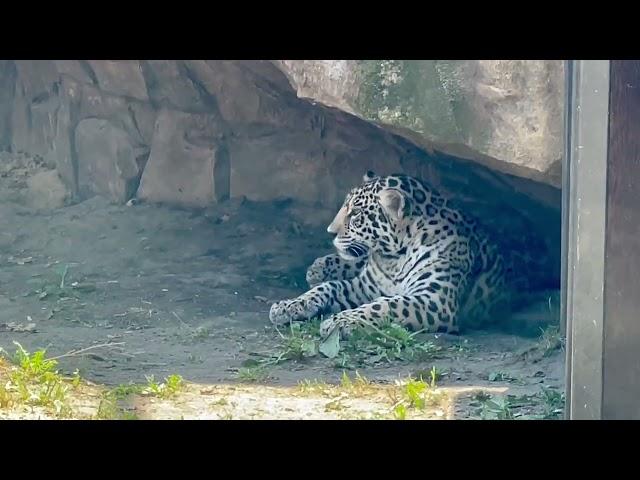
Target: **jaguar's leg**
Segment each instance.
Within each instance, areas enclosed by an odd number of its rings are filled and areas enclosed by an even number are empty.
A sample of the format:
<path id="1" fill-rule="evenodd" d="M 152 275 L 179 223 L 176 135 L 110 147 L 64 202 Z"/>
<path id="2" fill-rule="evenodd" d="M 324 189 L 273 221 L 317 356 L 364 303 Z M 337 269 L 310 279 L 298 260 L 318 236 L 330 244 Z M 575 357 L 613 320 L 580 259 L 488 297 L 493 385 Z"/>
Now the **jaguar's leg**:
<path id="1" fill-rule="evenodd" d="M 336 254 L 331 254 L 317 258 L 307 270 L 306 275 L 306 280 L 309 286 L 313 287 L 325 282 L 337 280 L 349 280 L 358 276 L 362 270 L 366 263 L 366 259 L 360 259 L 353 261 L 346 260 Z"/>
<path id="2" fill-rule="evenodd" d="M 356 328 L 370 326 L 378 327 L 386 321 L 396 322 L 414 331 L 420 330 L 428 332 L 435 332 L 457 334 L 459 330 L 457 319 L 458 308 L 457 293 L 448 287 L 446 293 L 441 290 L 413 295 L 403 295 L 380 297 L 369 303 L 348 310 L 344 310 L 334 314 L 322 322 L 320 332 L 323 337 L 329 336 L 334 329 L 339 328 L 342 337 L 348 337 Z"/>
<path id="3" fill-rule="evenodd" d="M 348 309 L 356 308 L 370 301 L 374 298 L 376 290 L 372 288 L 366 288 L 366 280 L 357 277 L 350 280 L 331 281 L 322 283 L 314 287 L 305 293 L 294 299 L 286 300 L 274 303 L 271 307 L 269 316 L 271 322 L 277 325 L 286 324 L 293 321 L 309 320 L 321 315 L 335 313 Z"/>

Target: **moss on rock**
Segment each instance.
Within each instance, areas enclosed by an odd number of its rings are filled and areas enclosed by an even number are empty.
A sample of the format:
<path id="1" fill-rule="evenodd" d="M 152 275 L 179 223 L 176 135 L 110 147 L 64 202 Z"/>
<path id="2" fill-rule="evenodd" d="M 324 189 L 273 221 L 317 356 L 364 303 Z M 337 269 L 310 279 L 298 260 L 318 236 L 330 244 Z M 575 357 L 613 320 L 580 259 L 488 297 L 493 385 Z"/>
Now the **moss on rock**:
<path id="1" fill-rule="evenodd" d="M 391 60 L 367 60 L 359 62 L 361 81 L 356 105 L 358 109 L 366 119 L 409 129 L 420 133 L 430 139 L 442 142 L 457 142 L 462 140 L 454 112 L 455 105 L 458 98 L 458 89 L 452 75 L 446 75 L 443 82 L 442 73 L 452 69 L 452 65 L 432 60 L 413 61 Z"/>

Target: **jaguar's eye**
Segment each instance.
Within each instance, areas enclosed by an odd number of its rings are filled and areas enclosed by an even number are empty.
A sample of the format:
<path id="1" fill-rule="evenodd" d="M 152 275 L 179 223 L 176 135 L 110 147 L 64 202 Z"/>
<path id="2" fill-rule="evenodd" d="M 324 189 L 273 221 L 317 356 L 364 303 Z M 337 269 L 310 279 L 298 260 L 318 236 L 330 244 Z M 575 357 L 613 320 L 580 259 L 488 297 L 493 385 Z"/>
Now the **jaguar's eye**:
<path id="1" fill-rule="evenodd" d="M 358 227 L 362 222 L 361 210 L 354 210 L 351 214 L 350 218 L 350 222 L 353 226 Z"/>

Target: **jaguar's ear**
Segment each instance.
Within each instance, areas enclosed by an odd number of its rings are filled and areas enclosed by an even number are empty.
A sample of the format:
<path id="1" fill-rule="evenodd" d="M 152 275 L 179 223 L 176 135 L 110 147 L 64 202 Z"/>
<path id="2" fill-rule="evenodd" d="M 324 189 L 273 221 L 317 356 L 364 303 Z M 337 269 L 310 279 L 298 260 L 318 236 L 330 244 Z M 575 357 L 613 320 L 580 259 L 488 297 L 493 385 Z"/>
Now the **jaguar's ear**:
<path id="1" fill-rule="evenodd" d="M 396 220 L 404 218 L 408 213 L 408 208 L 409 204 L 408 200 L 400 190 L 391 188 L 384 188 L 379 195 L 379 200 L 380 204 L 387 214 Z"/>
<path id="2" fill-rule="evenodd" d="M 373 171 L 369 170 L 364 174 L 363 179 L 364 182 L 368 182 L 376 178 L 377 178 L 377 176 Z"/>

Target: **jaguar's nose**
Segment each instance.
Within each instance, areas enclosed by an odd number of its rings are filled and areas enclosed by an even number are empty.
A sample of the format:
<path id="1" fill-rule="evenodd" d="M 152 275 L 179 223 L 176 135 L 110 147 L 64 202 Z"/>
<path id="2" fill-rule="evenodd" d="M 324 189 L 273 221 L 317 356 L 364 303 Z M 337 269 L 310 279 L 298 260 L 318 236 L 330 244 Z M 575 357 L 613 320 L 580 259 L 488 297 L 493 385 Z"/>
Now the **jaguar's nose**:
<path id="1" fill-rule="evenodd" d="M 346 213 L 346 209 L 343 207 L 338 213 L 329 226 L 328 225 L 327 231 L 328 233 L 335 234 L 339 233 L 340 229 L 345 217 Z"/>

